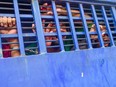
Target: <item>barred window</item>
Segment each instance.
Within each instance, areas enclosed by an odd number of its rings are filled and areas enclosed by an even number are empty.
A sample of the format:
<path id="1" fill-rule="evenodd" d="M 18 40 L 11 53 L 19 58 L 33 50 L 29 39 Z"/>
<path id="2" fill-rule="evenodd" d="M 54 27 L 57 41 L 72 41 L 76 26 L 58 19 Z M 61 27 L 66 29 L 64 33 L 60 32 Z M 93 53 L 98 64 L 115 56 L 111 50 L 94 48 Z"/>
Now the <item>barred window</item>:
<path id="1" fill-rule="evenodd" d="M 25 56 L 36 55 L 44 53 L 52 53 L 63 52 L 81 50 L 85 50 L 93 48 L 103 48 L 111 47 L 116 45 L 116 22 L 115 24 L 116 18 L 115 14 L 116 12 L 116 7 L 113 3 L 112 5 L 107 3 L 107 4 L 103 2 L 102 5 L 98 3 L 102 3 L 100 2 L 96 3 L 94 2 L 89 3 L 86 1 L 80 1 L 71 1 L 67 2 L 63 1 L 49 1 L 35 0 L 32 2 L 16 0 L 11 0 L 7 1 L 1 0 L 0 3 L 0 47 L 2 50 L 0 54 L 2 59 L 3 58 Z"/>

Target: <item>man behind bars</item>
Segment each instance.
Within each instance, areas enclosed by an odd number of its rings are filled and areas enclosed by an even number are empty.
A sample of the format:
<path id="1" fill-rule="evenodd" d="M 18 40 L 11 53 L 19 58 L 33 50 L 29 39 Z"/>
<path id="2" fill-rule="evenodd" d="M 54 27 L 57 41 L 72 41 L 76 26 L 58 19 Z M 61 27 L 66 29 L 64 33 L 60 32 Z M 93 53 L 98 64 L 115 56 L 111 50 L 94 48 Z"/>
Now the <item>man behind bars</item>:
<path id="1" fill-rule="evenodd" d="M 102 37 L 104 42 L 104 46 L 106 47 L 109 46 L 109 41 L 110 41 L 109 37 L 107 33 L 106 27 L 102 25 L 99 25 L 100 29 L 102 33 Z M 45 3 L 40 7 L 41 11 L 42 9 L 43 11 L 42 15 L 53 15 L 53 14 L 52 10 L 51 5 L 47 4 L 49 3 Z M 65 8 L 61 5 L 56 5 L 56 10 L 59 16 L 61 15 L 62 16 L 66 16 L 67 14 L 67 12 Z M 71 10 L 72 16 L 75 17 L 80 17 L 80 12 L 77 10 Z M 90 32 L 96 32 L 96 28 L 95 24 L 91 24 L 87 25 L 90 27 Z M 96 41 L 97 40 L 98 42 L 98 35 L 90 35 L 90 36 L 92 40 L 92 41 Z M 90 16 L 85 13 L 85 17 L 88 18 L 90 18 Z M 100 47 L 100 44 L 99 44 L 97 45 L 96 46 L 96 47 Z M 87 21 L 87 23 L 91 22 L 93 21 Z M 80 29 L 81 32 L 83 29 Z"/>
<path id="2" fill-rule="evenodd" d="M 5 30 L 1 30 L 0 33 L 3 34 L 16 34 L 16 32 L 17 34 L 16 29 L 12 29 L 12 27 L 16 27 L 16 25 L 15 20 L 16 22 L 15 18 L 13 18 L 7 17 L 9 18 L 5 17 L 0 17 L 1 21 L 0 20 L 1 26 L 2 27 L 7 28 Z M 44 7 L 41 7 L 41 10 L 45 10 L 47 11 L 42 14 L 43 15 L 53 15 L 52 9 L 49 7 L 46 6 L 48 6 L 48 3 L 44 3 L 43 6 Z M 58 7 L 56 9 L 58 13 L 58 15 L 66 15 L 67 14 L 66 9 L 65 9 L 60 5 L 58 5 Z M 52 32 L 56 32 L 56 29 L 52 29 L 52 31 L 49 27 L 55 26 L 51 23 L 50 22 L 45 30 L 44 28 L 44 32 L 50 32 L 48 33 Z M 79 11 L 77 10 L 71 10 L 73 16 L 81 17 L 80 16 Z M 16 51 L 11 51 L 11 56 L 19 56 L 20 55 L 19 51 L 14 50 Z M 44 39 L 49 40 L 56 40 L 59 38 L 55 37 L 49 37 L 49 36 Z M 16 44 L 13 44 L 15 45 L 10 44 L 10 48 L 12 49 L 14 48 L 18 48 L 20 47 Z M 11 39 L 6 41 L 15 42 L 17 43 L 19 41 L 16 39 Z M 52 45 L 52 42 L 48 41 L 50 42 L 46 42 L 46 46 L 48 46 Z M 66 29 L 61 29 L 61 32 L 67 32 Z M 95 28 L 93 29 L 93 26 L 90 31 L 91 32 L 93 32 L 94 29 L 95 32 Z M 9 29 L 8 31 L 7 27 L 11 27 L 10 31 Z M 96 35 L 91 36 L 92 39 L 96 39 L 94 38 L 92 38 Z M 87 17 L 91 17 L 89 15 L 85 15 Z M 34 24 L 33 23 L 32 27 L 36 26 Z M 44 23 L 46 20 L 43 20 Z M 60 24 L 61 26 L 64 24 Z M 48 8 L 42 8 L 45 7 L 46 7 Z M 106 43 L 105 46 L 107 46 Z M 45 26 L 44 24 L 43 26 Z M 109 40 L 108 38 L 107 40 Z M 34 31 L 35 33 L 35 30 Z M 106 35 L 105 36 L 106 38 Z"/>
<path id="3" fill-rule="evenodd" d="M 17 30 L 16 30 L 16 19 L 15 18 L 11 18 L 11 17 L 0 17 L 0 26 L 1 28 L 0 28 L 0 34 L 16 34 L 17 33 Z M 20 52 L 17 50 L 15 50 L 19 48 L 19 45 L 17 44 L 18 43 L 18 39 L 15 38 L 7 38 L 7 39 L 5 39 L 7 42 L 11 42 L 11 44 L 7 45 L 7 48 L 4 48 L 4 47 L 6 47 L 5 45 L 3 45 L 3 50 L 10 50 L 11 49 L 11 50 L 9 54 L 9 51 L 6 51 L 5 55 L 3 51 L 3 58 L 5 56 L 6 57 L 7 52 L 8 52 L 9 55 L 11 55 L 11 57 L 16 57 L 16 56 L 20 56 Z M 7 57 L 10 57 L 10 56 L 7 56 Z M 11 48 L 9 49 L 9 48 Z M 8 49 L 7 49 L 8 48 Z M 10 53 L 11 53 L 11 54 Z"/>
<path id="4" fill-rule="evenodd" d="M 104 46 L 107 47 L 110 45 L 110 41 L 109 43 L 110 39 L 107 33 L 106 27 L 102 25 L 99 25 L 100 29 L 102 33 L 102 37 L 104 42 Z M 94 43 L 95 43 L 99 42 L 98 37 L 98 35 L 90 35 L 91 38 Z M 95 24 L 93 24 L 90 30 L 90 32 L 96 32 L 96 28 Z M 93 46 L 97 47 L 100 47 L 100 43 L 99 43 Z"/>

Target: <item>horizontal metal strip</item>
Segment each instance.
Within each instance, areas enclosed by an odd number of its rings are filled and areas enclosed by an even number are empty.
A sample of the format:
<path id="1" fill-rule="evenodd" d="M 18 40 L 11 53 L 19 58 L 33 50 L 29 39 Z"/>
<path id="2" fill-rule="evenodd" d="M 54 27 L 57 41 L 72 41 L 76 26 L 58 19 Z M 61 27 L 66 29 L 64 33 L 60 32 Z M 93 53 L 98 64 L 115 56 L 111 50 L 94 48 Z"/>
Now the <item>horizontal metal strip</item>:
<path id="1" fill-rule="evenodd" d="M 63 41 L 70 41 L 74 39 L 70 39 L 66 38 L 68 39 L 63 39 Z"/>
<path id="2" fill-rule="evenodd" d="M 22 27 L 22 29 L 33 29 L 33 27 Z"/>
<path id="3" fill-rule="evenodd" d="M 33 22 L 29 21 L 21 21 L 21 23 L 26 23 L 24 24 L 29 23 L 33 24 L 35 22 L 31 21 Z"/>
<path id="4" fill-rule="evenodd" d="M 21 8 L 18 10 L 23 11 L 32 11 L 32 9 L 21 9 Z"/>
<path id="5" fill-rule="evenodd" d="M 116 34 L 116 31 L 111 31 L 112 34 Z"/>
<path id="6" fill-rule="evenodd" d="M 79 46 L 83 45 L 87 45 L 87 43 L 79 43 L 78 42 Z"/>
<path id="7" fill-rule="evenodd" d="M 18 35 L 16 34 L 0 34 L 1 36 L 1 38 L 11 38 L 18 37 Z M 25 33 L 24 32 L 23 37 L 29 37 L 36 36 L 36 34 L 34 33 Z M 44 33 L 45 36 L 57 36 L 57 33 Z M 65 36 L 69 35 L 72 35 L 71 32 L 62 32 L 64 33 L 60 33 L 64 36 L 67 35 Z M 85 35 L 85 32 L 74 32 L 78 35 Z M 98 34 L 95 32 L 89 32 L 90 35 L 94 34 Z M 115 34 L 116 32 L 116 31 L 113 31 L 110 33 Z"/>
<path id="8" fill-rule="evenodd" d="M 101 17 L 97 17 L 98 20 L 103 20 L 105 19 Z M 106 18 L 109 20 L 113 20 L 113 18 L 111 17 Z"/>
<path id="9" fill-rule="evenodd" d="M 20 44 L 17 42 L 2 42 L 2 44 Z"/>
<path id="10" fill-rule="evenodd" d="M 81 40 L 86 40 L 86 38 L 81 38 L 79 37 L 76 39 Z"/>
<path id="11" fill-rule="evenodd" d="M 25 48 L 25 50 L 32 49 L 38 49 L 38 47 L 29 47 Z"/>
<path id="12" fill-rule="evenodd" d="M 16 34 L 0 34 L 0 37 L 3 38 L 11 38 L 18 37 L 18 35 Z"/>
<path id="13" fill-rule="evenodd" d="M 31 4 L 23 3 L 18 3 L 18 5 L 29 6 L 31 6 Z"/>
<path id="14" fill-rule="evenodd" d="M 105 3 L 102 3 L 95 1 L 92 2 L 83 0 L 84 1 L 80 0 L 82 1 L 78 0 L 63 0 L 63 2 L 68 1 L 69 2 L 78 3 L 92 5 L 90 4 L 94 5 L 98 5 L 101 6 L 99 5 L 104 6 L 102 5 L 107 6 L 116 6 L 116 4 L 114 2 L 113 4 L 104 2 Z"/>
<path id="15" fill-rule="evenodd" d="M 0 2 L 0 4 L 2 4 L 13 5 L 13 3 L 11 2 Z"/>
<path id="16" fill-rule="evenodd" d="M 69 26 L 66 27 L 62 26 L 59 28 L 65 29 L 66 28 L 70 28 L 70 26 L 68 27 Z M 57 27 L 55 27 L 45 27 L 43 28 L 53 29 Z M 60 23 L 61 23 L 61 22 L 60 21 Z"/>
<path id="17" fill-rule="evenodd" d="M 15 17 L 15 14 L 4 14 L 0 13 L 0 16 L 4 16 L 11 17 Z"/>
<path id="18" fill-rule="evenodd" d="M 35 37 L 36 35 L 36 33 L 23 33 L 23 37 L 33 37 L 31 36 Z"/>
<path id="19" fill-rule="evenodd" d="M 96 45 L 100 43 L 98 42 L 92 42 L 92 45 Z"/>
<path id="20" fill-rule="evenodd" d="M 11 38 L 18 37 L 18 35 L 16 34 L 0 34 L 0 37 L 3 38 Z M 23 33 L 23 37 L 29 37 L 36 36 L 36 34 L 34 33 Z"/>
<path id="21" fill-rule="evenodd" d="M 10 38 L 17 37 L 18 37 L 17 34 L 0 34 L 1 36 L 1 38 L 9 38 L 12 37 Z M 36 33 L 23 33 L 23 37 L 27 37 L 36 36 Z M 45 36 L 57 36 L 57 33 L 44 33 Z M 64 36 L 67 35 L 65 36 L 69 35 L 72 35 L 72 33 L 70 32 L 64 32 L 60 33 Z M 74 32 L 78 35 L 85 35 L 85 32 Z M 95 34 L 97 34 L 97 32 L 89 32 L 90 35 Z M 112 34 L 115 34 L 116 32 L 116 31 L 111 31 Z M 101 33 L 102 33 L 102 32 L 101 31 Z"/>
<path id="22" fill-rule="evenodd" d="M 10 10 L 8 11 L 13 10 L 14 10 L 14 8 L 10 8 L 4 7 L 0 7 L 0 10 Z"/>
<path id="23" fill-rule="evenodd" d="M 23 18 L 33 18 L 33 15 L 29 14 L 31 15 L 27 14 L 29 15 L 25 14 L 20 14 L 20 17 Z M 1 12 L 0 16 L 13 17 L 15 17 L 15 14 L 2 14 Z"/>
<path id="24" fill-rule="evenodd" d="M 59 40 L 57 40 L 44 40 L 47 42 L 55 42 Z"/>
<path id="25" fill-rule="evenodd" d="M 74 46 L 74 44 L 65 44 L 67 45 L 63 45 L 66 46 Z"/>
<path id="26" fill-rule="evenodd" d="M 111 41 L 108 41 L 104 42 L 104 44 L 109 44 L 110 42 Z"/>
<path id="27" fill-rule="evenodd" d="M 30 43 L 37 43 L 37 41 L 24 41 L 25 44 Z"/>
<path id="28" fill-rule="evenodd" d="M 113 39 L 116 39 L 116 37 L 113 37 Z M 114 40 L 115 41 L 116 43 L 116 40 Z"/>
<path id="29" fill-rule="evenodd" d="M 57 36 L 58 35 L 57 32 L 55 33 L 44 33 L 45 36 Z M 62 32 L 64 33 L 60 33 L 63 35 L 71 35 L 71 32 Z"/>
<path id="30" fill-rule="evenodd" d="M 55 48 L 60 47 L 60 45 L 57 45 L 53 46 L 47 46 L 47 48 Z"/>
<path id="31" fill-rule="evenodd" d="M 31 14 L 20 14 L 20 17 L 23 18 L 33 18 L 33 15 Z"/>
<path id="32" fill-rule="evenodd" d="M 41 18 L 50 19 L 54 19 L 54 16 L 41 16 Z M 58 16 L 58 19 L 63 19 L 61 20 L 65 19 L 68 19 L 68 16 Z M 77 20 L 81 20 L 81 17 L 71 17 L 76 20 L 77 18 Z M 92 16 L 91 18 L 85 18 L 88 20 L 93 20 Z"/>
<path id="33" fill-rule="evenodd" d="M 1 51 L 9 51 L 20 50 L 19 48 L 14 48 L 16 49 L 4 49 Z"/>

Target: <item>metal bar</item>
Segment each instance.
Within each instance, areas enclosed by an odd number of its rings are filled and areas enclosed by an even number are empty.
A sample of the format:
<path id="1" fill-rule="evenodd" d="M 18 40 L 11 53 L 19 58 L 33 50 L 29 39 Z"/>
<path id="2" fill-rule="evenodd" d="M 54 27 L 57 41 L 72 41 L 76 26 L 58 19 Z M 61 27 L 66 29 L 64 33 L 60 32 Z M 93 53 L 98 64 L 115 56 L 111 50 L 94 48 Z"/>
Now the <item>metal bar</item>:
<path id="1" fill-rule="evenodd" d="M 116 8 L 115 7 L 111 7 L 112 14 L 114 23 L 115 27 L 116 25 Z M 116 32 L 116 27 L 115 30 Z"/>
<path id="2" fill-rule="evenodd" d="M 96 18 L 99 20 L 104 20 L 104 18 L 98 17 Z M 113 20 L 113 18 L 108 18 L 108 20 Z"/>
<path id="3" fill-rule="evenodd" d="M 32 5 L 34 18 L 36 27 L 36 31 L 38 44 L 39 46 L 40 54 L 46 53 L 47 52 L 46 47 L 45 41 L 43 28 L 42 23 L 40 11 L 39 7 L 39 3 L 38 0 L 32 0 Z"/>
<path id="4" fill-rule="evenodd" d="M 95 1 L 83 0 L 64 0 L 62 1 L 67 2 L 78 3 L 83 4 L 96 5 L 103 6 L 101 5 L 107 6 L 111 6 L 111 3 L 107 2 L 108 3 L 104 2 L 99 3 L 101 2 L 97 2 L 97 0 Z M 116 6 L 115 3 L 112 3 L 112 6 Z M 58 1 L 59 0 L 57 0 L 57 1 Z"/>
<path id="5" fill-rule="evenodd" d="M 22 14 L 21 16 L 20 14 L 20 18 L 33 18 L 33 15 L 29 14 L 30 15 L 26 14 Z"/>
<path id="6" fill-rule="evenodd" d="M 0 36 L 0 58 L 3 58 L 3 54 L 2 49 L 3 51 L 2 46 L 1 35 Z"/>
<path id="7" fill-rule="evenodd" d="M 68 14 L 70 25 L 71 29 L 70 27 L 72 33 L 74 45 L 75 46 L 75 50 L 79 50 L 79 47 L 77 38 L 74 24 L 72 17 L 71 11 L 70 7 L 69 2 L 66 2 L 66 6 L 67 8 Z"/>
<path id="8" fill-rule="evenodd" d="M 30 12 L 32 10 L 30 9 L 18 9 L 21 11 Z"/>
<path id="9" fill-rule="evenodd" d="M 2 44 L 18 44 L 18 42 L 2 42 Z"/>
<path id="10" fill-rule="evenodd" d="M 13 5 L 13 3 L 11 2 L 0 2 L 0 4 L 4 4 Z"/>
<path id="11" fill-rule="evenodd" d="M 0 10 L 10 10 L 8 11 L 12 10 L 13 11 L 15 9 L 11 8 L 5 7 L 0 7 Z"/>
<path id="12" fill-rule="evenodd" d="M 100 29 L 97 17 L 95 10 L 95 9 L 94 5 L 91 5 L 93 17 L 94 17 L 94 21 L 96 26 L 96 31 L 97 31 L 100 43 L 100 46 L 103 47 L 104 47 L 103 39 L 102 38 Z"/>
<path id="13" fill-rule="evenodd" d="M 32 15 L 24 14 L 20 14 L 20 17 L 23 18 L 33 18 L 33 16 Z M 13 14 L 6 14 L 0 13 L 0 16 L 4 16 L 11 17 L 15 17 L 15 15 Z"/>
<path id="14" fill-rule="evenodd" d="M 15 17 L 15 15 L 13 14 L 4 14 L 0 13 L 0 16 L 4 16 L 11 17 Z"/>
<path id="15" fill-rule="evenodd" d="M 55 17 L 51 16 L 40 16 L 43 18 L 49 19 L 53 19 Z M 66 16 L 58 16 L 58 19 L 68 19 L 68 17 Z M 81 19 L 80 17 L 72 17 L 72 19 L 78 20 L 82 20 Z M 91 18 L 85 18 L 88 20 L 93 20 L 92 16 Z M 102 18 L 98 18 L 102 20 L 104 19 Z M 110 19 L 112 19 L 111 17 Z"/>
<path id="16" fill-rule="evenodd" d="M 57 33 L 58 33 L 58 37 L 60 45 L 61 52 L 62 51 L 64 51 L 64 46 L 61 33 L 60 28 L 58 17 L 58 15 L 56 9 L 55 1 L 52 1 L 52 5 L 54 16 L 55 21 L 56 25 Z"/>
<path id="17" fill-rule="evenodd" d="M 115 46 L 112 34 L 110 28 L 109 24 L 106 13 L 104 6 L 102 6 L 102 11 L 104 18 L 104 19 L 108 33 L 108 34 L 110 37 L 110 42 L 112 46 Z"/>
<path id="18" fill-rule="evenodd" d="M 19 5 L 27 6 L 31 6 L 31 4 L 23 3 L 19 3 Z"/>
<path id="19" fill-rule="evenodd" d="M 16 34 L 1 34 L 0 37 L 3 38 L 9 38 L 18 37 L 18 35 Z"/>
<path id="20" fill-rule="evenodd" d="M 17 27 L 18 35 L 19 44 L 20 52 L 21 56 L 24 56 L 25 55 L 24 44 L 22 31 L 21 24 L 20 16 L 19 13 L 18 0 L 13 0 L 14 5 L 13 3 L 15 12 L 16 20 Z"/>
<path id="21" fill-rule="evenodd" d="M 92 46 L 90 36 L 88 32 L 89 32 L 88 29 L 87 22 L 86 24 L 86 19 L 84 14 L 83 5 L 81 4 L 79 4 L 80 12 L 82 20 L 84 26 L 84 30 L 86 34 L 88 45 L 88 46 L 91 50 Z"/>

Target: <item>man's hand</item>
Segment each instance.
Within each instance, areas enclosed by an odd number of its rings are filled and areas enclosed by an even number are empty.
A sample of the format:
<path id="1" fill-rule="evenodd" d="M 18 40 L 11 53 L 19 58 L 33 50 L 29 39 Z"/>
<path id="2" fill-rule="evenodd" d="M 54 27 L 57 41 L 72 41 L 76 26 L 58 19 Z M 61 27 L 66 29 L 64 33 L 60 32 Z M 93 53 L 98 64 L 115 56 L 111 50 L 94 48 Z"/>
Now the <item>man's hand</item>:
<path id="1" fill-rule="evenodd" d="M 16 30 L 16 19 L 15 18 L 11 18 L 11 17 L 0 17 L 0 34 L 16 34 L 17 33 L 17 30 Z M 9 44 L 10 45 L 10 49 L 18 49 L 19 48 L 19 44 L 17 44 L 18 43 L 18 39 L 15 38 L 8 38 L 8 39 L 6 39 L 8 42 L 12 42 L 13 44 Z M 13 51 L 11 51 L 11 57 L 16 57 L 16 56 L 20 56 L 20 52 L 18 50 L 13 50 Z M 16 44 L 15 43 L 16 43 Z"/>
<path id="2" fill-rule="evenodd" d="M 0 34 L 16 34 L 16 29 L 14 29 L 14 26 L 16 28 L 16 19 L 15 18 L 7 17 L 0 17 Z"/>

